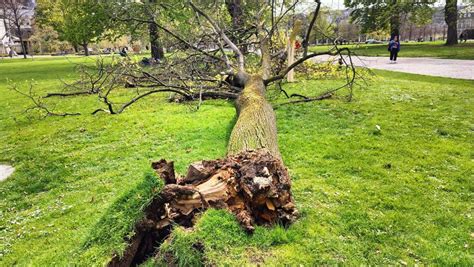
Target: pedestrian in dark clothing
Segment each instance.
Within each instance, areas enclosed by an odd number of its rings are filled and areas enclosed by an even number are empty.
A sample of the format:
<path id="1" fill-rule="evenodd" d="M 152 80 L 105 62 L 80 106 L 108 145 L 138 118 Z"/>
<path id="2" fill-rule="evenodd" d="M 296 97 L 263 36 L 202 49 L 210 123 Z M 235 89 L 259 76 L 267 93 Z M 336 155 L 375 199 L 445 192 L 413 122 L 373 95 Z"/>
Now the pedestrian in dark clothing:
<path id="1" fill-rule="evenodd" d="M 390 40 L 388 47 L 388 51 L 390 51 L 390 63 L 396 63 L 397 57 L 400 50 L 400 43 L 398 38 L 399 37 L 395 35 L 392 40 Z"/>
<path id="2" fill-rule="evenodd" d="M 119 54 L 121 55 L 119 56 L 126 57 L 127 57 L 128 52 L 127 54 L 128 48 L 127 47 L 123 47 Z"/>

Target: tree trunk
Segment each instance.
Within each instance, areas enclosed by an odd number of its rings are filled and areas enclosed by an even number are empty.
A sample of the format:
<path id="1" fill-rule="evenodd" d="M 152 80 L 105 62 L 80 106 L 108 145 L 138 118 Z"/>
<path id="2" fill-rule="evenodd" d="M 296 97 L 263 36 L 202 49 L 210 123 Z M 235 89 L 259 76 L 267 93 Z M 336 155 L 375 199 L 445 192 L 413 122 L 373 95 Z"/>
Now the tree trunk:
<path id="1" fill-rule="evenodd" d="M 413 23 L 410 23 L 409 32 L 409 39 L 411 42 L 412 38 L 413 28 Z"/>
<path id="2" fill-rule="evenodd" d="M 398 15 L 395 15 L 391 17 L 391 33 L 392 39 L 395 36 L 400 36 L 400 19 Z"/>
<path id="3" fill-rule="evenodd" d="M 267 225 L 278 223 L 286 225 L 296 220 L 297 212 L 291 192 L 291 180 L 287 170 L 282 162 L 277 142 L 277 133 L 275 115 L 271 105 L 265 100 L 265 93 L 266 89 L 261 76 L 250 76 L 243 74 L 245 87 L 236 101 L 238 118 L 229 140 L 227 158 L 218 160 L 197 162 L 190 165 L 186 176 L 181 178 L 175 175 L 173 162 L 162 160 L 152 163 L 153 167 L 166 184 L 160 194 L 152 200 L 151 204 L 145 209 L 145 217 L 135 225 L 135 236 L 131 239 L 128 247 L 121 258 L 116 254 L 108 266 L 127 266 L 140 264 L 155 253 L 155 247 L 166 239 L 171 232 L 173 224 L 189 227 L 193 225 L 193 219 L 196 214 L 210 207 L 227 210 L 234 214 L 242 226 L 249 232 L 254 231 L 254 224 Z"/>
<path id="4" fill-rule="evenodd" d="M 300 20 L 296 20 L 293 26 L 292 32 L 289 37 L 287 43 L 287 66 L 291 66 L 294 63 L 295 59 L 295 44 L 296 38 L 299 33 L 301 29 L 301 22 Z M 287 81 L 289 82 L 293 82 L 295 81 L 294 76 L 294 71 L 293 69 L 288 72 L 287 77 Z"/>
<path id="5" fill-rule="evenodd" d="M 164 59 L 164 50 L 160 41 L 158 29 L 156 24 L 150 22 L 149 27 L 149 33 L 151 50 L 151 54 L 152 58 L 156 60 L 160 60 Z"/>
<path id="6" fill-rule="evenodd" d="M 26 59 L 27 59 L 27 50 L 25 44 L 23 40 L 23 37 L 21 31 L 21 29 L 18 25 L 17 29 L 18 37 L 19 37 L 22 50 L 23 58 Z"/>
<path id="7" fill-rule="evenodd" d="M 269 78 L 271 75 L 271 54 L 269 41 L 266 37 L 264 33 L 264 28 L 263 24 L 258 25 L 257 27 L 259 44 L 261 52 L 261 66 L 262 78 L 265 79 Z"/>
<path id="8" fill-rule="evenodd" d="M 84 50 L 85 56 L 89 56 L 88 44 L 87 43 L 83 43 L 85 44 L 82 44 Z"/>
<path id="9" fill-rule="evenodd" d="M 393 37 L 395 36 L 399 36 L 400 34 L 400 11 L 397 2 L 397 0 L 393 0 L 391 1 L 392 5 L 392 8 L 390 12 L 390 25 L 391 39 L 395 38 Z"/>
<path id="10" fill-rule="evenodd" d="M 241 0 L 225 0 L 225 2 L 227 10 L 231 17 L 232 21 L 232 26 L 233 30 L 237 30 L 238 28 L 242 27 L 243 19 L 243 12 L 242 7 Z M 230 39 L 233 41 L 235 40 Z"/>
<path id="11" fill-rule="evenodd" d="M 280 158 L 280 153 L 278 148 L 277 137 L 276 121 L 273 109 L 271 105 L 265 100 L 265 87 L 263 83 L 263 79 L 259 76 L 251 76 L 247 82 L 244 89 L 236 101 L 238 119 L 231 134 L 228 145 L 228 155 L 231 155 L 250 150 L 266 149 L 275 157 Z"/>
<path id="12" fill-rule="evenodd" d="M 453 45 L 458 44 L 457 33 L 457 21 L 458 17 L 457 12 L 457 0 L 446 0 L 445 11 L 445 20 L 447 25 L 448 25 L 446 46 L 447 45 Z"/>
<path id="13" fill-rule="evenodd" d="M 164 50 L 159 38 L 159 33 L 157 25 L 154 23 L 155 19 L 155 15 L 151 14 L 150 20 L 154 22 L 150 23 L 149 24 L 149 33 L 150 43 L 151 53 L 151 57 L 156 60 L 160 60 L 164 59 Z M 149 4 L 153 5 L 157 3 L 157 0 L 149 0 Z"/>
<path id="14" fill-rule="evenodd" d="M 290 38 L 289 38 L 287 42 L 287 66 L 291 66 L 294 62 L 295 58 L 295 41 Z M 290 82 L 295 82 L 294 74 L 294 70 L 293 69 L 289 71 L 287 75 L 287 81 Z"/>
<path id="15" fill-rule="evenodd" d="M 240 28 L 241 30 L 244 26 L 244 14 L 242 6 L 242 1 L 240 0 L 225 0 L 226 7 L 228 12 L 231 17 L 232 25 L 232 35 L 229 36 L 230 40 L 237 45 L 243 54 L 247 54 L 248 52 L 248 48 L 246 44 L 239 44 L 240 39 L 237 35 Z"/>

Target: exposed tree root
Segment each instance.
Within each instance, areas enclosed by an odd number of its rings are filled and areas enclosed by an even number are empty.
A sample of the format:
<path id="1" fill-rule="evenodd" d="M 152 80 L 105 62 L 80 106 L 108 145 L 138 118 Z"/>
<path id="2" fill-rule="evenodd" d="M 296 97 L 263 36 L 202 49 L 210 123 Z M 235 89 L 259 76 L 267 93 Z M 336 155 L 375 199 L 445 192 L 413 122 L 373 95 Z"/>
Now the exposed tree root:
<path id="1" fill-rule="evenodd" d="M 191 228 L 194 224 L 193 220 L 196 214 L 208 208 L 226 209 L 234 214 L 244 229 L 249 232 L 254 231 L 254 225 L 271 225 L 278 222 L 287 225 L 296 219 L 297 213 L 290 190 L 291 184 L 289 175 L 281 160 L 266 150 L 247 151 L 229 156 L 224 159 L 197 162 L 190 165 L 186 177 L 175 177 L 173 163 L 162 160 L 153 163 L 152 166 L 165 182 L 165 186 L 159 195 L 155 197 L 145 211 L 145 217 L 135 225 L 136 232 L 122 258 L 115 256 L 108 266 L 127 266 L 140 264 L 155 253 L 155 248 L 169 236 L 173 224 Z"/>

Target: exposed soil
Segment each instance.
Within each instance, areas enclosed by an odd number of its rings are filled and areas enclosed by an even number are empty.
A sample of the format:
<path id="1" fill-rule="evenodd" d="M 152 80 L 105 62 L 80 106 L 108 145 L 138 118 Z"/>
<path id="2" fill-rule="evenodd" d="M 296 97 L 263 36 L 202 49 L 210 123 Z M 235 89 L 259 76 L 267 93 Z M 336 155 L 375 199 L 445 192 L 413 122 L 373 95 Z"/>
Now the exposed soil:
<path id="1" fill-rule="evenodd" d="M 115 256 L 108 266 L 125 266 L 138 265 L 156 253 L 155 249 L 168 237 L 172 229 L 172 224 L 188 227 L 193 227 L 195 215 L 209 208 L 225 209 L 233 213 L 244 229 L 249 233 L 253 232 L 255 224 L 262 225 L 271 225 L 277 223 L 287 225 L 296 219 L 297 213 L 291 193 L 290 177 L 281 160 L 266 150 L 258 150 L 254 151 L 247 151 L 222 159 L 198 162 L 191 164 L 185 177 L 176 177 L 174 170 L 173 162 L 162 160 L 153 163 L 152 166 L 160 176 L 166 184 L 160 194 L 156 196 L 145 210 L 145 216 L 135 227 L 136 235 L 129 241 L 129 245 L 122 258 Z"/>

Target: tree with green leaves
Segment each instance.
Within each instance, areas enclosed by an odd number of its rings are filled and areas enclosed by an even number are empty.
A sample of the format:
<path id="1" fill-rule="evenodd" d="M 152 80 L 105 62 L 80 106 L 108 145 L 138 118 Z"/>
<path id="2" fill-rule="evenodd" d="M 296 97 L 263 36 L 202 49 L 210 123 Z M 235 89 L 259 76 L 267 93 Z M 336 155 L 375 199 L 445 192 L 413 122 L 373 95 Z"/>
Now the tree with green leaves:
<path id="1" fill-rule="evenodd" d="M 352 21 L 360 25 L 362 32 L 366 33 L 381 30 L 389 30 L 391 35 L 391 36 L 400 35 L 401 18 L 408 14 L 426 14 L 417 12 L 421 9 L 431 8 L 435 1 L 432 0 L 422 1 L 385 0 L 383 1 L 363 0 L 344 0 L 345 6 L 352 9 L 351 16 Z"/>
<path id="2" fill-rule="evenodd" d="M 326 8 L 322 8 L 319 12 L 313 28 L 312 27 L 312 32 L 311 36 L 313 36 L 311 41 L 315 42 L 317 38 L 318 39 L 332 39 L 335 37 L 336 31 L 335 33 L 336 26 L 335 24 L 331 22 L 331 17 L 330 10 Z"/>
<path id="3" fill-rule="evenodd" d="M 166 38 L 165 32 L 156 24 L 166 24 L 170 26 L 178 24 L 191 14 L 188 10 L 177 8 L 181 3 L 177 0 L 169 0 L 165 1 L 159 0 L 138 0 L 134 1 L 122 0 L 112 0 L 108 1 L 103 1 L 103 5 L 107 5 L 108 14 L 110 21 L 113 25 L 113 29 L 109 29 L 109 32 L 118 35 L 129 35 L 133 40 L 140 39 L 145 36 L 149 44 L 151 52 L 151 58 L 157 60 L 161 60 L 165 58 L 164 49 Z"/>
<path id="4" fill-rule="evenodd" d="M 87 57 L 89 54 L 88 45 L 99 40 L 107 29 L 109 19 L 106 8 L 99 1 L 89 0 L 78 1 L 70 0 L 37 0 L 37 21 L 42 25 L 48 25 L 58 32 L 60 39 L 70 42 L 74 47 L 82 46 Z"/>

